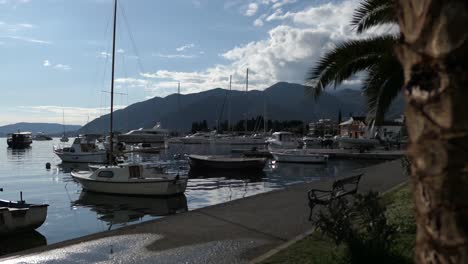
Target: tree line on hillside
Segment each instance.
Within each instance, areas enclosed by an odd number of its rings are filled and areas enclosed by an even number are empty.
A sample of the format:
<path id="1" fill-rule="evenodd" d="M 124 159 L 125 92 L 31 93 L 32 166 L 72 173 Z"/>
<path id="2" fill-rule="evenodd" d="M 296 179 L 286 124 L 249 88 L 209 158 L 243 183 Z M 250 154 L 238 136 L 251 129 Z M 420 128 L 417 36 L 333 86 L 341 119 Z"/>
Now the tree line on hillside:
<path id="1" fill-rule="evenodd" d="M 243 132 L 248 131 L 248 133 L 257 132 L 264 132 L 264 119 L 261 115 L 254 118 L 244 120 L 240 120 L 232 124 L 230 128 L 228 120 L 225 120 L 219 123 L 212 127 L 209 126 L 207 120 L 192 122 L 191 131 L 192 133 L 201 132 L 207 132 L 212 130 L 216 130 L 219 133 L 234 131 L 239 132 Z M 266 125 L 266 131 L 289 131 L 298 134 L 302 134 L 307 133 L 309 125 L 300 120 L 267 120 Z"/>

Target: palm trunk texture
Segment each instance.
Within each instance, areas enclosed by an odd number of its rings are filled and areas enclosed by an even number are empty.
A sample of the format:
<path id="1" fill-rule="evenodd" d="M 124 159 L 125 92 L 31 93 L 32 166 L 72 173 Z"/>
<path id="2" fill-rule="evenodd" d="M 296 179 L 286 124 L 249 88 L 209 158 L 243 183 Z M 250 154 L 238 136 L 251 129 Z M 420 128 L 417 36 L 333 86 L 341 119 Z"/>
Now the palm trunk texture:
<path id="1" fill-rule="evenodd" d="M 468 0 L 398 0 L 397 11 L 402 39 L 396 50 L 404 69 L 405 80 L 404 91 L 406 99 L 406 113 L 409 138 L 408 156 L 412 162 L 412 179 L 416 211 L 417 231 L 415 254 L 415 263 L 468 263 L 468 66 Z"/>

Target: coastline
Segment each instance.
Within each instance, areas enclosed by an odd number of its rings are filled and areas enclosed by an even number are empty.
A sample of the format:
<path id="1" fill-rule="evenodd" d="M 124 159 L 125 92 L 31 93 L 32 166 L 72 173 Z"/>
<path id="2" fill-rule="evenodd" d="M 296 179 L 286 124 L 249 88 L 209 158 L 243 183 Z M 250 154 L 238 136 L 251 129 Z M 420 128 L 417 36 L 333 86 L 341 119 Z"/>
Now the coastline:
<path id="1" fill-rule="evenodd" d="M 149 237 L 147 243 L 143 245 L 126 246 L 132 250 L 141 249 L 136 257 L 142 259 L 151 258 L 156 254 L 163 254 L 169 257 L 177 253 L 179 257 L 186 252 L 193 253 L 187 255 L 187 259 L 194 259 L 193 250 L 202 246 L 216 243 L 221 248 L 236 246 L 239 250 L 229 253 L 236 255 L 235 262 L 245 263 L 294 238 L 310 229 L 312 225 L 307 221 L 308 211 L 306 195 L 307 190 L 313 188 L 329 188 L 333 178 L 329 180 L 293 185 L 281 190 L 277 190 L 252 196 L 226 203 L 206 207 L 180 214 L 117 229 L 98 233 L 4 256 L 0 260 L 12 263 L 20 262 L 27 258 L 53 259 L 60 252 L 67 252 L 67 248 L 86 246 L 87 243 L 110 240 L 127 236 L 140 235 Z M 371 189 L 382 192 L 392 188 L 405 181 L 409 178 L 404 175 L 400 160 L 393 160 L 350 172 L 339 176 L 344 177 L 359 172 L 365 172 L 359 187 L 359 192 L 365 192 Z M 104 254 L 116 254 L 114 249 Z M 217 252 L 212 252 L 214 260 Z"/>

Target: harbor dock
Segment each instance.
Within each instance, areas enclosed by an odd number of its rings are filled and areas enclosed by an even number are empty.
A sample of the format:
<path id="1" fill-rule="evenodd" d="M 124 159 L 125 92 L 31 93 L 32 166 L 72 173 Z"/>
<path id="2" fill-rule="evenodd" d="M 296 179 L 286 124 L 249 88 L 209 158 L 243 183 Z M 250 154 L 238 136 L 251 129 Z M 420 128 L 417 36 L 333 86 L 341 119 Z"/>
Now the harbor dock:
<path id="1" fill-rule="evenodd" d="M 308 152 L 315 154 L 319 154 L 328 155 L 330 159 L 354 159 L 377 160 L 391 160 L 401 158 L 405 154 L 405 150 L 376 150 L 361 152 L 355 149 L 338 149 L 318 148 L 316 149 L 307 149 Z M 242 154 L 248 157 L 263 157 L 272 158 L 271 153 L 267 150 L 261 149 L 257 150 L 247 149 L 233 149 L 231 152 L 233 153 Z"/>
<path id="2" fill-rule="evenodd" d="M 9 263 L 27 263 L 31 262 L 42 263 L 91 262 L 116 263 L 247 263 L 286 242 L 311 229 L 312 225 L 308 220 L 308 210 L 307 191 L 312 188 L 329 189 L 335 177 L 329 179 L 293 185 L 281 190 L 261 194 L 176 215 L 66 241 L 14 254 L 0 260 Z M 394 160 L 344 174 L 339 177 L 346 177 L 360 172 L 364 173 L 359 186 L 359 192 L 363 193 L 371 190 L 383 192 L 393 188 L 408 180 L 400 160 Z"/>

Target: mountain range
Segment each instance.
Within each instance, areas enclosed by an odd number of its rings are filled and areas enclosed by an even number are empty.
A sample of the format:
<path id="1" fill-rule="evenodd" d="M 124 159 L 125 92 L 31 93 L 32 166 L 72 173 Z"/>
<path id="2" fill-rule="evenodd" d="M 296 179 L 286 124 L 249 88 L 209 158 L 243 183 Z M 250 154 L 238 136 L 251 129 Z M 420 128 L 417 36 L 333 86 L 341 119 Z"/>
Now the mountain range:
<path id="1" fill-rule="evenodd" d="M 23 123 L 9 124 L 11 125 L 0 126 L 0 136 L 5 136 L 8 134 L 13 133 L 19 131 L 28 131 L 34 133 L 32 134 L 37 134 L 38 132 L 42 132 L 49 135 L 53 136 L 57 136 L 63 133 L 64 128 L 62 124 L 52 123 L 29 123 L 21 122 Z M 73 134 L 82 127 L 78 125 L 65 125 L 65 129 L 68 133 Z"/>
<path id="2" fill-rule="evenodd" d="M 133 129 L 153 127 L 158 122 L 164 128 L 186 132 L 190 130 L 192 122 L 206 120 L 211 128 L 216 125 L 217 120 L 229 120 L 229 115 L 233 123 L 246 118 L 250 119 L 266 113 L 267 119 L 276 120 L 302 120 L 307 122 L 325 118 L 337 120 L 339 111 L 342 112 L 343 119 L 351 115 L 366 115 L 366 98 L 362 95 L 361 91 L 348 89 L 325 92 L 317 99 L 306 90 L 304 85 L 283 82 L 279 82 L 262 91 L 254 90 L 248 92 L 235 90 L 229 91 L 225 89 L 217 88 L 193 94 L 174 94 L 164 97 L 155 97 L 129 106 L 114 112 L 114 130 L 124 132 Z M 109 128 L 109 114 L 100 117 L 88 123 L 79 130 L 80 133 L 107 133 Z M 398 116 L 402 113 L 403 101 L 400 97 L 392 106 L 387 116 L 392 117 Z"/>

